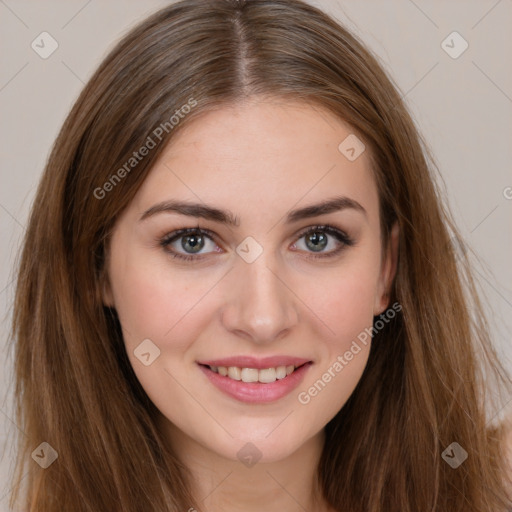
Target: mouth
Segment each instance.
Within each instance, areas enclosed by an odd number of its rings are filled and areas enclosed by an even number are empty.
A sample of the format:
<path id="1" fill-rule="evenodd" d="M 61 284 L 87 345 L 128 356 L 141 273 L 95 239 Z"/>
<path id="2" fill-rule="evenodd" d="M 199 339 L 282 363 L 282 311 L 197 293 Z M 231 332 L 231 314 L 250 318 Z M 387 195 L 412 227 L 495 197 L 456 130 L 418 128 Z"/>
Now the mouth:
<path id="1" fill-rule="evenodd" d="M 276 401 L 290 394 L 303 380 L 313 362 L 304 359 L 280 358 L 272 358 L 278 363 L 290 363 L 270 366 L 271 359 L 257 360 L 250 358 L 231 358 L 227 360 L 221 360 L 197 363 L 200 369 L 214 387 L 230 397 L 249 404 L 262 404 Z M 235 360 L 240 366 L 234 366 Z"/>
<path id="2" fill-rule="evenodd" d="M 271 367 L 262 369 L 248 367 L 226 366 L 221 366 L 209 365 L 198 363 L 202 366 L 219 375 L 235 381 L 241 381 L 245 383 L 252 383 L 269 384 L 285 378 L 304 366 L 313 363 L 307 362 L 297 366 L 293 365 L 283 365 L 275 367 Z"/>

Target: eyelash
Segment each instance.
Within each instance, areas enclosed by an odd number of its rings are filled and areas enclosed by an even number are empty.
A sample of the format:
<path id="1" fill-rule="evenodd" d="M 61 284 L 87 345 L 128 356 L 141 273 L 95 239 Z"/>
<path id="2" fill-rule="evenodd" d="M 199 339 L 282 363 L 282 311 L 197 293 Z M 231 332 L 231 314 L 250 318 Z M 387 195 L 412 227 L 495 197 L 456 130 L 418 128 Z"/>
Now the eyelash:
<path id="1" fill-rule="evenodd" d="M 307 257 L 313 259 L 324 258 L 328 258 L 336 256 L 348 246 L 354 245 L 354 240 L 345 233 L 332 225 L 325 224 L 323 225 L 317 225 L 309 227 L 302 231 L 298 236 L 297 241 L 309 234 L 320 231 L 332 236 L 342 243 L 340 247 L 327 253 L 312 254 Z M 174 258 L 186 261 L 199 260 L 207 255 L 201 255 L 197 256 L 191 255 L 187 255 L 169 250 L 168 246 L 173 242 L 186 235 L 197 234 L 206 236 L 215 242 L 215 234 L 211 231 L 198 226 L 194 228 L 186 228 L 174 231 L 166 235 L 159 240 L 159 245 L 163 248 Z"/>

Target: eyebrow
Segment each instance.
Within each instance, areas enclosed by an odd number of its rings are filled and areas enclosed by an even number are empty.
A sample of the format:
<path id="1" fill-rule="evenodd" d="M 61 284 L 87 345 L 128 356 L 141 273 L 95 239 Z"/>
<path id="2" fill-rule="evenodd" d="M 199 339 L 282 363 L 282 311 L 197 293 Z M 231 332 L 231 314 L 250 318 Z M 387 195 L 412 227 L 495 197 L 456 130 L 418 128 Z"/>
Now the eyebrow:
<path id="1" fill-rule="evenodd" d="M 141 216 L 140 221 L 145 220 L 157 214 L 164 213 L 177 213 L 183 215 L 202 218 L 216 222 L 233 226 L 240 226 L 239 218 L 230 211 L 199 203 L 195 203 L 173 200 L 168 200 L 156 204 L 145 211 Z M 367 217 L 367 212 L 361 204 L 355 200 L 345 196 L 339 196 L 321 202 L 288 212 L 286 216 L 286 223 L 290 224 L 297 221 L 330 213 L 350 209 L 357 211 Z"/>

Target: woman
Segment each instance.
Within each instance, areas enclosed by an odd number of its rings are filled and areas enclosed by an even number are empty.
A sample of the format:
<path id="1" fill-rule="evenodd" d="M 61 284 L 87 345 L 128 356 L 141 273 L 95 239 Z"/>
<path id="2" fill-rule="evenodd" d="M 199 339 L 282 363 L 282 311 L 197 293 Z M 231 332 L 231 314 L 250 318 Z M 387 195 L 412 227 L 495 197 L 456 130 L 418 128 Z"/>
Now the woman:
<path id="1" fill-rule="evenodd" d="M 491 423 L 491 392 L 510 383 L 493 352 L 484 317 L 464 254 L 458 268 L 450 233 L 458 233 L 442 203 L 419 134 L 389 78 L 361 42 L 322 12 L 297 0 L 212 1 L 186 0 L 166 7 L 137 26 L 108 55 L 77 100 L 56 141 L 34 203 L 21 259 L 14 314 L 18 419 L 28 437 L 21 440 L 17 482 L 21 481 L 28 456 L 39 464 L 25 477 L 27 511 L 85 510 L 162 511 L 194 510 L 437 511 L 504 511 L 511 506 L 504 453 L 505 426 Z"/>

